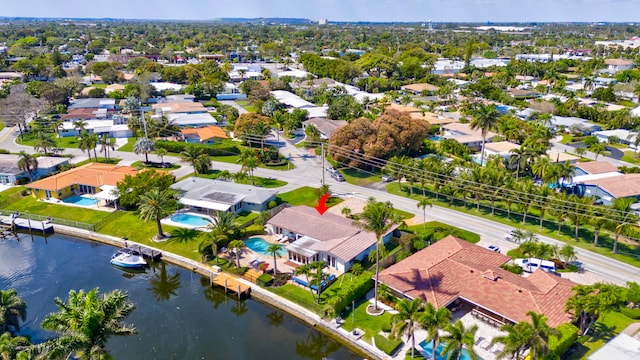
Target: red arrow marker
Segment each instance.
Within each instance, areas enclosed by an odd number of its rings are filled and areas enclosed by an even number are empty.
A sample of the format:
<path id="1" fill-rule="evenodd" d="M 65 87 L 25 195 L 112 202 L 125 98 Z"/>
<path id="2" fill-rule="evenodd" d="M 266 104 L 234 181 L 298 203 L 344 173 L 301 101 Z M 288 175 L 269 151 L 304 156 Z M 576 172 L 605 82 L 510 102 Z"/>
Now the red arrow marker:
<path id="1" fill-rule="evenodd" d="M 327 208 L 326 203 L 327 200 L 330 196 L 330 194 L 324 194 L 319 200 L 318 205 L 314 208 L 322 215 L 328 210 L 328 206 Z"/>

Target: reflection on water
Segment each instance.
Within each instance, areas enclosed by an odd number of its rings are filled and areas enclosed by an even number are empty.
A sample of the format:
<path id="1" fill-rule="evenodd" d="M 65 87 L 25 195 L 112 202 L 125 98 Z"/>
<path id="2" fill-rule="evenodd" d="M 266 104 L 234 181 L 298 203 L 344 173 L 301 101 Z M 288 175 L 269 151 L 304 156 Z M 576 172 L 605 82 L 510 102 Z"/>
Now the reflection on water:
<path id="1" fill-rule="evenodd" d="M 127 323 L 134 324 L 139 333 L 128 337 L 113 337 L 106 347 L 114 359 L 319 359 L 325 357 L 333 359 L 356 359 L 360 358 L 339 343 L 281 311 L 251 299 L 240 301 L 232 294 L 226 294 L 223 289 L 209 287 L 209 279 L 189 271 L 164 263 L 153 264 L 140 273 L 113 268 L 108 262 L 115 248 L 108 246 L 55 235 L 46 242 L 40 237 L 21 236 L 21 241 L 0 241 L 0 289 L 15 287 L 28 304 L 28 318 L 22 329 L 23 334 L 31 336 L 35 343 L 53 335 L 41 329 L 40 324 L 45 315 L 56 310 L 54 297 L 67 298 L 69 290 L 90 289 L 98 286 L 103 293 L 118 288 L 128 292 L 130 300 L 136 304 L 136 309 L 127 319 Z"/>

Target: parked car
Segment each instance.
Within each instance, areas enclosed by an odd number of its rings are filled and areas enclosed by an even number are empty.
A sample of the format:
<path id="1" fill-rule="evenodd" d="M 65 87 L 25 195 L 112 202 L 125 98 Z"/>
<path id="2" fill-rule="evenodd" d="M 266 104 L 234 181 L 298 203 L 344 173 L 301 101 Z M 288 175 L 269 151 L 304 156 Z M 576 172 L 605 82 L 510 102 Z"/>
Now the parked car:
<path id="1" fill-rule="evenodd" d="M 487 248 L 492 251 L 499 253 L 500 253 L 500 248 L 494 245 L 489 245 Z"/>
<path id="2" fill-rule="evenodd" d="M 554 262 L 537 258 L 529 258 L 527 259 L 519 258 L 514 260 L 514 263 L 519 266 L 525 271 L 529 272 L 533 272 L 538 269 L 551 273 L 556 273 L 556 267 Z"/>
<path id="3" fill-rule="evenodd" d="M 337 170 L 333 167 L 331 166 L 327 166 L 326 169 L 330 174 L 334 174 Z"/>
<path id="4" fill-rule="evenodd" d="M 381 178 L 382 183 L 383 182 L 390 182 L 396 180 L 396 178 L 391 175 L 387 174 L 383 175 Z"/>
<path id="5" fill-rule="evenodd" d="M 515 230 L 510 230 L 507 234 L 506 233 L 504 237 L 505 239 L 506 240 L 511 241 L 513 239 Z"/>
<path id="6" fill-rule="evenodd" d="M 337 181 L 340 182 L 344 182 L 345 180 L 343 176 L 342 176 L 340 172 L 336 171 L 334 172 L 333 172 L 331 176 Z"/>

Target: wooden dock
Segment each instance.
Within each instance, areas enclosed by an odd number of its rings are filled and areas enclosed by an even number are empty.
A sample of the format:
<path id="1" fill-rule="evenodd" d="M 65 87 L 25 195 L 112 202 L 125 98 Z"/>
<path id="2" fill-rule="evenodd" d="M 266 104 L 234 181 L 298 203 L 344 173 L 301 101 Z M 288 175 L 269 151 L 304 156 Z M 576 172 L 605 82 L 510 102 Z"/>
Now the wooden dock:
<path id="1" fill-rule="evenodd" d="M 233 277 L 225 273 L 222 272 L 218 273 L 212 273 L 211 278 L 211 283 L 220 286 L 224 288 L 226 292 L 236 293 L 240 298 L 243 294 L 248 296 L 251 292 L 251 287 L 239 281 Z"/>
<path id="2" fill-rule="evenodd" d="M 130 249 L 134 252 L 140 254 L 143 258 L 152 260 L 153 261 L 159 261 L 162 257 L 162 252 L 151 249 L 143 246 L 131 244 L 131 245 L 126 244 L 126 248 Z"/>
<path id="3" fill-rule="evenodd" d="M 24 230 L 32 232 L 38 232 L 44 234 L 49 234 L 54 232 L 54 228 L 52 223 L 47 220 L 42 221 L 32 220 L 28 218 L 12 217 L 4 216 L 0 218 L 0 222 L 5 225 L 7 225 L 13 230 Z"/>

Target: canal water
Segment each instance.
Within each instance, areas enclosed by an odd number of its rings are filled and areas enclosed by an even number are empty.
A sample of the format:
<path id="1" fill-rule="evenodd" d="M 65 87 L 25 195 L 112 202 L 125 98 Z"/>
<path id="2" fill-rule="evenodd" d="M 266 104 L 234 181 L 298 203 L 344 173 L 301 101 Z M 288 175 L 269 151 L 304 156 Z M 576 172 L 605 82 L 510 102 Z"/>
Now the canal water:
<path id="1" fill-rule="evenodd" d="M 51 236 L 46 239 L 36 236 L 20 235 L 20 240 L 0 240 L 0 289 L 15 288 L 28 305 L 28 317 L 20 333 L 31 336 L 33 342 L 40 342 L 54 335 L 40 328 L 40 323 L 47 314 L 57 310 L 54 301 L 55 296 L 67 300 L 69 290 L 90 289 L 98 286 L 103 293 L 117 288 L 128 292 L 130 300 L 136 304 L 136 308 L 126 320 L 137 328 L 138 334 L 125 337 L 112 337 L 106 347 L 114 359 L 261 359 L 355 359 L 362 358 L 335 340 L 278 309 L 252 299 L 239 301 L 232 295 L 226 295 L 223 290 L 209 288 L 207 278 L 169 264 L 159 263 L 141 273 L 128 273 L 111 267 L 109 260 L 115 248 L 109 246 L 58 235 Z"/>

